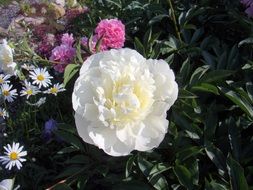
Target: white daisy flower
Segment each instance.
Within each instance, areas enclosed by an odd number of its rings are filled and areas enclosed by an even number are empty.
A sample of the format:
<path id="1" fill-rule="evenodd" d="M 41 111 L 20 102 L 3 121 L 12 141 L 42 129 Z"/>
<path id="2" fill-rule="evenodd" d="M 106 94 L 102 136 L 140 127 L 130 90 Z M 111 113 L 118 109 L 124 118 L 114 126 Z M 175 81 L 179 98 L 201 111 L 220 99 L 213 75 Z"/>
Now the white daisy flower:
<path id="1" fill-rule="evenodd" d="M 12 76 L 10 75 L 6 74 L 8 75 L 0 74 L 0 85 L 5 84 L 3 83 L 7 83 L 11 82 L 7 80 Z"/>
<path id="2" fill-rule="evenodd" d="M 67 90 L 63 87 L 65 86 L 62 84 L 56 83 L 58 84 L 55 84 L 50 88 L 43 93 L 52 94 L 56 96 L 57 96 L 58 92 L 61 92 Z"/>
<path id="3" fill-rule="evenodd" d="M 29 82 L 25 80 L 24 83 L 25 81 L 25 86 L 21 88 L 23 89 L 20 91 L 21 95 L 22 96 L 26 96 L 28 100 L 28 98 L 32 95 L 35 95 L 40 92 L 38 88 L 39 87 L 37 87 L 33 85 Z"/>
<path id="4" fill-rule="evenodd" d="M 22 162 L 26 161 L 26 159 L 25 158 L 21 158 L 27 155 L 27 151 L 21 151 L 23 150 L 23 146 L 20 147 L 20 144 L 18 143 L 13 142 L 12 146 L 9 144 L 6 145 L 8 146 L 4 146 L 5 151 L 6 149 L 5 156 L 0 156 L 0 162 L 2 162 L 2 164 L 6 165 L 5 168 L 9 170 L 11 170 L 15 165 L 19 170 L 22 166 Z"/>
<path id="5" fill-rule="evenodd" d="M 0 117 L 2 117 L 4 119 L 9 117 L 9 115 L 5 108 L 1 108 L 0 106 Z"/>
<path id="6" fill-rule="evenodd" d="M 37 68 L 32 71 L 30 71 L 30 75 L 29 75 L 33 81 L 32 84 L 37 84 L 41 89 L 41 86 L 46 87 L 48 87 L 51 83 L 50 79 L 53 78 L 48 72 L 47 70 L 46 72 L 46 68 Z"/>
<path id="7" fill-rule="evenodd" d="M 17 90 L 15 89 L 11 90 L 11 89 L 13 86 L 14 85 L 10 85 L 5 83 L 5 85 L 4 83 L 1 87 L 1 92 L 4 97 L 4 100 L 7 100 L 9 102 L 13 102 L 16 97 L 15 96 L 19 95 L 17 94 Z"/>

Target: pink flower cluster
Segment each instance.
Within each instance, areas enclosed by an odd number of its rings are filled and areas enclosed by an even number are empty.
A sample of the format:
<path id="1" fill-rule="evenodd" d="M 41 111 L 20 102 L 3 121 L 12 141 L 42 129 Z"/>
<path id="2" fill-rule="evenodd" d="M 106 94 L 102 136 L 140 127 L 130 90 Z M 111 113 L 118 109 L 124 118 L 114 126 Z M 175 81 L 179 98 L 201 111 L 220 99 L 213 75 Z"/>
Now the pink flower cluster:
<path id="1" fill-rule="evenodd" d="M 116 19 L 106 19 L 101 21 L 100 21 L 98 25 L 95 30 L 98 39 L 102 38 L 101 49 L 104 50 L 111 48 L 120 48 L 124 46 L 125 38 L 125 27 L 122 22 Z"/>
<path id="2" fill-rule="evenodd" d="M 41 42 L 39 42 L 37 50 L 39 53 L 41 55 L 45 57 L 49 57 L 54 46 L 56 42 L 56 39 L 54 34 L 46 34 L 48 35 L 44 36 Z"/>
<path id="3" fill-rule="evenodd" d="M 241 3 L 247 7 L 245 11 L 245 12 L 249 17 L 253 17 L 253 0 L 241 0 Z"/>
<path id="4" fill-rule="evenodd" d="M 112 48 L 118 49 L 124 46 L 125 38 L 125 27 L 123 23 L 120 20 L 116 19 L 104 19 L 99 22 L 95 30 L 95 35 L 93 36 L 92 43 L 92 47 L 90 47 L 92 51 L 95 51 L 95 46 L 99 39 L 103 40 L 101 41 L 100 50 L 104 51 Z M 82 40 L 82 44 L 85 45 L 87 45 L 87 41 L 88 41 L 86 37 L 85 36 Z"/>
<path id="5" fill-rule="evenodd" d="M 74 40 L 73 35 L 71 34 L 66 33 L 65 35 L 64 33 L 61 39 L 61 44 L 60 46 L 56 46 L 52 51 L 50 58 L 51 61 L 58 62 L 58 63 L 54 65 L 54 69 L 57 71 L 61 73 L 64 72 L 65 67 L 71 62 L 76 54 L 76 49 L 72 47 Z"/>

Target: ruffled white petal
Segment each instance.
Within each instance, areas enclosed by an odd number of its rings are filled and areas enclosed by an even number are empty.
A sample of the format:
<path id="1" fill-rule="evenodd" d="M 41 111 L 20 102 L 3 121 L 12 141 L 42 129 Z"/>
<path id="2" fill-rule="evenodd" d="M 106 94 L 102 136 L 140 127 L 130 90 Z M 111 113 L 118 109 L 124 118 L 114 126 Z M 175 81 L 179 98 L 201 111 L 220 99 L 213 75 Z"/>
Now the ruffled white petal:
<path id="1" fill-rule="evenodd" d="M 147 151 L 159 146 L 167 131 L 168 125 L 166 118 L 166 112 L 174 103 L 177 98 L 178 92 L 178 87 L 175 81 L 175 75 L 166 62 L 162 60 L 147 60 L 134 50 L 125 48 L 116 50 L 105 51 L 91 56 L 85 61 L 81 69 L 79 78 L 76 80 L 72 97 L 73 108 L 76 112 L 75 117 L 78 133 L 85 142 L 95 145 L 102 149 L 109 155 L 116 156 L 128 155 L 132 150 Z"/>

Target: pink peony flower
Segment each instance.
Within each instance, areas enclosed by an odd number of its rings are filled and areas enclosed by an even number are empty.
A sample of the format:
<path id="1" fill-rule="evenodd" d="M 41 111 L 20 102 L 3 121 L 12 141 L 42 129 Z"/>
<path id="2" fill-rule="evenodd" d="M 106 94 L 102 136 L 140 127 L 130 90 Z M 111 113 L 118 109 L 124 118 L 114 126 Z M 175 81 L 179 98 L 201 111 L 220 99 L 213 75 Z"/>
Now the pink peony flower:
<path id="1" fill-rule="evenodd" d="M 51 53 L 50 59 L 51 61 L 60 62 L 54 66 L 55 70 L 59 72 L 63 72 L 66 66 L 71 62 L 74 57 L 76 53 L 76 49 L 70 46 L 64 44 L 60 44 L 62 45 L 55 47 L 52 51 L 52 55 Z"/>
<path id="2" fill-rule="evenodd" d="M 74 42 L 73 34 L 70 34 L 66 33 L 62 35 L 61 41 L 63 45 L 65 45 L 72 46 Z"/>
<path id="3" fill-rule="evenodd" d="M 120 48 L 124 46 L 125 38 L 125 27 L 123 23 L 120 20 L 116 19 L 103 19 L 105 20 L 101 20 L 95 30 L 97 37 L 99 40 L 102 36 L 102 42 L 100 48 L 102 50 L 106 50 L 112 48 Z"/>

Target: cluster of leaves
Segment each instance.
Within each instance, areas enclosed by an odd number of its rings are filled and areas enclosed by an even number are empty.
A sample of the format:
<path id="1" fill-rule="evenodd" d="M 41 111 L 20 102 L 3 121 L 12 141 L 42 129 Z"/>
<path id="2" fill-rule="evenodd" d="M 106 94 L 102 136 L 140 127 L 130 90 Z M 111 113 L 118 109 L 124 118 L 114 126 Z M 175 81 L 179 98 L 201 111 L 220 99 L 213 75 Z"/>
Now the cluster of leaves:
<path id="1" fill-rule="evenodd" d="M 41 141 L 34 137 L 29 137 L 33 144 L 31 152 L 36 153 L 37 161 L 29 164 L 17 177 L 25 189 L 42 189 L 46 188 L 66 190 L 75 189 L 175 189 L 190 189 L 224 190 L 228 189 L 241 190 L 253 189 L 253 137 L 253 86 L 252 82 L 253 70 L 252 53 L 253 35 L 251 30 L 253 21 L 244 14 L 243 9 L 238 0 L 185 0 L 181 1 L 143 0 L 136 1 L 124 0 L 94 0 L 90 1 L 84 1 L 90 10 L 89 14 L 77 19 L 73 26 L 79 34 L 90 33 L 89 29 L 93 28 L 101 18 L 119 18 L 126 24 L 127 34 L 126 46 L 134 48 L 147 58 L 165 59 L 176 73 L 176 80 L 180 87 L 179 97 L 176 103 L 168 113 L 169 126 L 167 135 L 161 145 L 155 150 L 148 152 L 133 152 L 130 156 L 117 158 L 106 155 L 99 149 L 83 142 L 77 134 L 70 110 L 66 110 L 62 112 L 66 122 L 59 125 L 55 135 L 61 138 L 61 144 L 54 141 L 49 143 L 45 146 L 41 146 Z M 78 69 L 72 65 L 66 69 L 65 75 L 73 77 Z M 67 85 L 70 98 L 74 79 L 70 79 Z M 44 113 L 53 113 L 58 110 L 45 110 Z M 71 105 L 58 105 L 63 109 Z M 85 22 L 86 28 L 84 32 L 81 28 Z"/>

